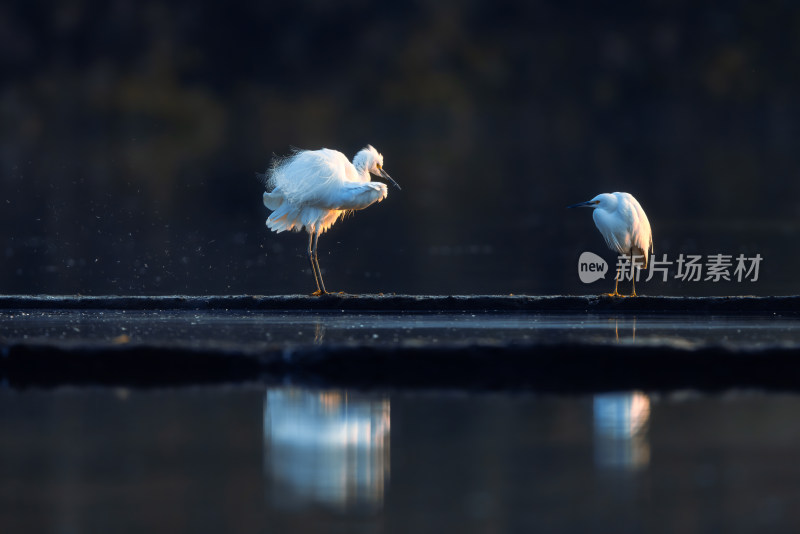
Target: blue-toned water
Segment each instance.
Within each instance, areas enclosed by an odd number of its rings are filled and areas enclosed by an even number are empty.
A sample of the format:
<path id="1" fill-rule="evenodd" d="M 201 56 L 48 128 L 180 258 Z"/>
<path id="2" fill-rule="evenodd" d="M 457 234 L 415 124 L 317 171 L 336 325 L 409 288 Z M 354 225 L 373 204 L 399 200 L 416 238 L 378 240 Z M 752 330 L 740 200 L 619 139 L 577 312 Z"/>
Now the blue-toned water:
<path id="1" fill-rule="evenodd" d="M 800 442 L 800 396 L 733 393 L 721 396 L 674 395 L 655 396 L 639 391 L 568 397 L 529 395 L 377 392 L 279 387 L 267 389 L 243 386 L 147 391 L 120 389 L 61 389 L 53 391 L 0 391 L 0 515 L 6 532 L 479 532 L 494 531 L 709 532 L 793 531 L 800 523 L 800 468 L 795 460 Z"/>
<path id="2" fill-rule="evenodd" d="M 521 531 L 624 532 L 791 532 L 800 526 L 799 395 L 735 391 L 713 395 L 627 391 L 580 395 L 346 389 L 246 383 L 156 390 L 63 386 L 50 390 L 0 388 L 0 517 L 7 532 L 452 532 Z M 686 347 L 721 346 L 750 349 L 799 346 L 800 320 L 780 317 L 483 314 L 289 313 L 242 311 L 7 311 L 0 312 L 0 338 L 4 343 L 98 348 L 131 345 L 194 347 L 249 352 L 304 345 L 398 346 L 413 347 L 571 342 L 588 344 Z"/>
<path id="3" fill-rule="evenodd" d="M 0 314 L 0 341 L 7 343 L 76 343 L 93 346 L 124 342 L 166 346 L 182 346 L 256 351 L 282 346 L 333 344 L 349 344 L 363 346 L 404 346 L 408 347 L 479 343 L 588 343 L 663 344 L 682 347 L 729 346 L 740 348 L 760 348 L 766 346 L 800 346 L 800 320 L 796 317 L 764 316 L 753 317 L 694 315 L 629 315 L 583 314 L 557 315 L 494 313 L 440 313 L 264 312 L 244 310 L 228 311 L 196 311 L 174 310 L 150 311 L 98 310 L 2 310 Z"/>

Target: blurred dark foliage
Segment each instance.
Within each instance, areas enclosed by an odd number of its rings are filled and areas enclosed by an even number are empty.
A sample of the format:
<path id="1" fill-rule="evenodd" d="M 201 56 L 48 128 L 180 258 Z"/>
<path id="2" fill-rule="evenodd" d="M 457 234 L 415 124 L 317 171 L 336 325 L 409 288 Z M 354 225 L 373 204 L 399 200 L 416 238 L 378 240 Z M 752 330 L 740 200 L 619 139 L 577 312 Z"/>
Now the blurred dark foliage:
<path id="1" fill-rule="evenodd" d="M 306 236 L 271 234 L 265 227 L 260 185 L 253 174 L 291 147 L 340 149 L 349 156 L 369 142 L 384 153 L 386 167 L 403 186 L 385 201 L 337 224 L 319 243 L 328 289 L 352 292 L 468 293 L 593 293 L 611 288 L 579 283 L 576 268 L 579 252 L 590 249 L 612 260 L 586 211 L 566 211 L 565 206 L 607 191 L 629 191 L 639 199 L 652 221 L 656 254 L 761 254 L 764 258 L 758 283 L 651 283 L 639 287 L 645 294 L 797 294 L 800 226 L 800 130 L 800 3 L 771 1 L 711 3 L 683 1 L 607 2 L 367 2 L 363 1 L 227 2 L 104 1 L 6 2 L 0 5 L 0 173 L 0 293 L 308 293 L 314 286 L 304 255 Z"/>

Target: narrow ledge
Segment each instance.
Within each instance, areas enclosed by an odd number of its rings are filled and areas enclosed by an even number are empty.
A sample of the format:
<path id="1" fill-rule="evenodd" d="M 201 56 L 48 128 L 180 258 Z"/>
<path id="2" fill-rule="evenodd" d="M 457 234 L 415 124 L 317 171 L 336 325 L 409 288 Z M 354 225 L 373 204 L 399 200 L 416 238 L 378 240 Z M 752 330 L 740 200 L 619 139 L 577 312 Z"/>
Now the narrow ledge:
<path id="1" fill-rule="evenodd" d="M 559 296 L 495 295 L 416 295 L 370 294 L 364 295 L 330 294 L 320 297 L 300 295 L 252 296 L 248 295 L 198 296 L 169 295 L 165 296 L 94 296 L 12 295 L 0 296 L 0 309 L 58 309 L 85 310 L 96 309 L 119 310 L 211 310 L 310 311 L 387 312 L 474 312 L 581 313 L 652 314 L 789 315 L 800 315 L 800 296 L 738 296 L 692 297 L 642 296 L 632 298 L 616 298 L 605 296 Z"/>

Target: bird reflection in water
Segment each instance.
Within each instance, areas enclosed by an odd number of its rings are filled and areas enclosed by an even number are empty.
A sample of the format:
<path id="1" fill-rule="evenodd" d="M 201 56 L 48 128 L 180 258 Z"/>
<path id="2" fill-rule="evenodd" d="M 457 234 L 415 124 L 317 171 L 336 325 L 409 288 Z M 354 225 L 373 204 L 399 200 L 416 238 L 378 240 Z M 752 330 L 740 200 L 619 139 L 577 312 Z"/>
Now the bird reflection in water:
<path id="1" fill-rule="evenodd" d="M 631 318 L 623 318 L 615 317 L 612 319 L 614 323 L 615 341 L 620 342 L 620 332 L 621 330 L 623 335 L 622 339 L 623 341 L 627 340 L 625 334 L 630 330 L 630 342 L 633 343 L 636 339 L 636 315 Z"/>
<path id="2" fill-rule="evenodd" d="M 650 449 L 648 435 L 648 426 L 650 414 L 650 401 L 647 395 L 640 392 L 601 394 L 594 396 L 593 404 L 595 466 L 630 470 L 646 467 L 650 460 Z"/>
<path id="3" fill-rule="evenodd" d="M 324 324 L 320 321 L 315 321 L 314 344 L 316 345 L 320 345 L 323 343 L 325 336 L 325 328 Z"/>
<path id="4" fill-rule="evenodd" d="M 271 499 L 276 505 L 288 508 L 299 508 L 311 505 L 320 505 L 339 510 L 373 510 L 381 508 L 390 473 L 390 403 L 388 399 L 356 394 L 342 390 L 315 391 L 297 388 L 276 388 L 267 391 L 264 407 L 264 468 Z"/>

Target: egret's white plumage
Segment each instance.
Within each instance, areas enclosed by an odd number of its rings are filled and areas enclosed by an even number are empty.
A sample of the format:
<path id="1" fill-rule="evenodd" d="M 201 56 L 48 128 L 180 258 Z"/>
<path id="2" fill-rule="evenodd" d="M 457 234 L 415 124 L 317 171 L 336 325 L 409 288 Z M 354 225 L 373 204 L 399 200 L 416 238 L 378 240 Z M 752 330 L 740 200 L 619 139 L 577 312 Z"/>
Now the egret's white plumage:
<path id="1" fill-rule="evenodd" d="M 653 250 L 653 243 L 651 227 L 648 218 L 638 201 L 630 193 L 620 192 L 599 194 L 590 201 L 580 203 L 568 207 L 589 207 L 594 208 L 593 217 L 595 224 L 605 240 L 608 247 L 619 254 L 631 256 L 632 262 L 644 268 L 648 265 L 649 256 Z M 636 296 L 635 281 L 632 296 Z M 611 295 L 619 295 L 615 285 L 615 292 Z"/>
<path id="2" fill-rule="evenodd" d="M 350 211 L 363 209 L 387 197 L 387 184 L 370 181 L 370 174 L 381 176 L 400 188 L 383 169 L 383 157 L 373 146 L 369 145 L 356 154 L 352 163 L 340 152 L 324 148 L 312 151 L 300 150 L 285 158 L 276 158 L 267 174 L 263 175 L 268 191 L 263 194 L 263 204 L 272 211 L 265 224 L 277 233 L 289 230 L 299 231 L 304 228 L 309 234 L 309 257 L 319 293 L 326 293 L 317 258 L 317 240 L 320 234 L 324 233 L 342 216 Z"/>

